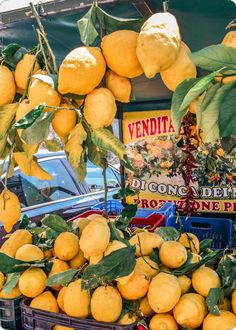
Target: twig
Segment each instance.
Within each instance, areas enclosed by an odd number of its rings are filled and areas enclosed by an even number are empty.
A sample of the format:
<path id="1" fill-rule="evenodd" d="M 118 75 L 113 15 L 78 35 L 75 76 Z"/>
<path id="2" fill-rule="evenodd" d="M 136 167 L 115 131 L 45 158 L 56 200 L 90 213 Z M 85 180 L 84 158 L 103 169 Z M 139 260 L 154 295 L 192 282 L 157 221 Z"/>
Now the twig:
<path id="1" fill-rule="evenodd" d="M 38 37 L 40 48 L 41 51 L 44 59 L 46 69 L 47 73 L 50 73 L 51 72 L 49 66 L 50 64 L 48 62 L 44 49 L 42 41 L 41 36 L 39 29 L 36 29 L 36 30 Z"/>
<path id="2" fill-rule="evenodd" d="M 103 172 L 102 170 L 104 181 L 104 210 L 105 216 L 108 220 L 107 204 L 107 196 L 108 192 L 107 187 L 107 179 L 106 174 L 107 164 L 107 160 L 105 157 L 103 160 Z"/>

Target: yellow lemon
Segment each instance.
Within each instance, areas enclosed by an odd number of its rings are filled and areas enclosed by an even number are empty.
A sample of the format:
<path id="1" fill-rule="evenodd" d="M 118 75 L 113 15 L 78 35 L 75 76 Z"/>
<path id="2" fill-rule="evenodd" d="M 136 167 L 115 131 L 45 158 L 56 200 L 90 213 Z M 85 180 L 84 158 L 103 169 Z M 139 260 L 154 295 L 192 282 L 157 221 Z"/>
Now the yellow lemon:
<path id="1" fill-rule="evenodd" d="M 212 269 L 208 267 L 202 267 L 193 272 L 192 277 L 192 285 L 195 291 L 205 297 L 207 297 L 208 294 L 211 288 L 219 288 L 221 285 L 221 281 L 217 273 Z"/>
<path id="2" fill-rule="evenodd" d="M 236 290 L 234 290 L 232 294 L 232 298 L 231 300 L 232 308 L 235 315 L 236 313 Z"/>
<path id="3" fill-rule="evenodd" d="M 90 93 L 94 88 L 98 86 L 102 79 L 105 73 L 106 67 L 105 60 L 101 52 L 100 48 L 96 47 L 78 47 L 70 52 L 65 58 L 62 63 L 59 69 L 58 85 L 58 89 L 61 94 L 66 94 L 70 93 L 74 94 L 83 95 Z"/>
<path id="4" fill-rule="evenodd" d="M 20 297 L 22 294 L 18 286 L 16 286 L 16 287 L 12 289 L 10 293 L 7 293 L 3 290 L 0 291 L 0 298 L 7 299 L 14 299 Z"/>
<path id="5" fill-rule="evenodd" d="M 67 289 L 67 287 L 62 287 L 59 292 L 57 298 L 57 302 L 60 309 L 64 312 L 64 296 Z"/>
<path id="6" fill-rule="evenodd" d="M 0 65 L 0 106 L 2 106 L 6 104 L 12 103 L 14 99 L 16 91 L 15 83 L 13 74 L 12 73 L 6 66 L 2 65 Z"/>
<path id="7" fill-rule="evenodd" d="M 120 294 L 116 288 L 108 285 L 109 286 L 101 286 L 96 289 L 93 294 L 91 300 L 91 313 L 94 319 L 101 322 L 107 322 L 111 323 L 117 321 L 121 313 L 122 309 L 122 299 L 120 295 Z"/>
<path id="8" fill-rule="evenodd" d="M 207 307 L 204 298 L 198 294 L 194 293 L 187 293 L 182 296 L 177 304 L 174 308 L 173 312 L 176 320 L 182 327 L 191 328 L 195 328 L 199 327 L 202 323 L 207 313 Z"/>
<path id="9" fill-rule="evenodd" d="M 1 290 L 5 282 L 5 277 L 3 273 L 1 271 L 0 274 L 0 290 Z"/>
<path id="10" fill-rule="evenodd" d="M 147 296 L 143 297 L 140 301 L 140 304 L 139 309 L 142 313 L 144 316 L 145 317 L 150 317 L 155 313 L 151 307 L 148 301 L 148 297 Z"/>
<path id="11" fill-rule="evenodd" d="M 18 249 L 22 246 L 26 244 L 31 244 L 32 242 L 32 236 L 30 232 L 28 230 L 24 229 L 19 229 L 14 232 L 11 235 L 3 244 L 1 247 L 0 251 L 12 257 L 15 257 L 15 255 Z"/>
<path id="12" fill-rule="evenodd" d="M 31 304 L 30 302 L 30 307 L 42 310 L 46 310 L 45 311 L 58 313 L 59 311 L 59 310 L 56 298 L 53 295 L 50 291 L 45 291 L 36 297 L 32 299 Z"/>
<path id="13" fill-rule="evenodd" d="M 95 265 L 101 261 L 103 257 L 103 254 L 96 256 L 91 256 L 89 260 L 89 264 L 91 265 Z"/>
<path id="14" fill-rule="evenodd" d="M 116 114 L 117 109 L 114 96 L 109 89 L 105 88 L 99 88 L 94 90 L 88 94 L 85 100 L 84 111 L 84 115 L 87 122 L 91 125 L 93 129 L 103 128 L 108 126 L 112 124 Z"/>
<path id="15" fill-rule="evenodd" d="M 165 70 L 172 65 L 178 56 L 181 40 L 179 29 L 177 22 L 175 18 L 172 14 L 166 12 L 164 13 L 157 13 L 151 16 L 143 25 L 139 34 L 137 42 L 137 56 L 140 63 L 147 78 L 152 78 L 159 72 Z"/>
<path id="16" fill-rule="evenodd" d="M 38 268 L 30 268 L 23 272 L 24 273 L 20 276 L 19 283 L 19 288 L 23 295 L 27 297 L 33 298 L 37 296 L 43 292 L 46 286 L 46 283 L 47 277 L 43 270 Z"/>
<path id="17" fill-rule="evenodd" d="M 224 300 L 223 304 L 218 304 L 218 308 L 221 310 L 232 311 L 231 304 L 229 299 L 225 297 Z M 232 301 L 233 303 L 233 298 Z"/>
<path id="18" fill-rule="evenodd" d="M 20 203 L 18 198 L 15 194 L 10 191 L 6 189 L 4 189 L 0 195 L 0 222 L 2 222 L 5 230 L 8 234 L 12 229 L 15 223 L 17 223 L 20 218 L 21 212 L 21 208 Z"/>
<path id="19" fill-rule="evenodd" d="M 136 269 L 133 274 L 129 279 L 127 283 L 123 284 L 122 285 L 119 281 L 117 284 L 118 289 L 122 297 L 128 300 L 136 300 L 145 296 L 147 293 L 149 286 L 150 282 L 150 278 L 145 274 Z"/>
<path id="20" fill-rule="evenodd" d="M 48 276 L 49 277 L 55 274 L 57 274 L 65 271 L 69 269 L 69 265 L 64 261 L 58 259 L 54 259 L 53 262 L 53 264 L 50 272 Z M 61 288 L 61 286 L 59 285 L 57 286 L 56 286 L 51 287 L 55 290 L 59 291 Z"/>
<path id="21" fill-rule="evenodd" d="M 44 259 L 44 254 L 42 250 L 37 246 L 32 244 L 25 244 L 18 249 L 15 256 L 16 259 L 24 261 L 33 261 L 40 260 Z"/>
<path id="22" fill-rule="evenodd" d="M 160 247 L 164 241 L 159 235 L 154 233 L 148 232 L 140 232 L 142 233 L 135 234 L 129 241 L 131 245 L 136 247 L 136 251 L 135 255 L 140 258 L 141 254 L 146 256 L 151 254 L 153 250 L 153 248 L 160 248 Z"/>
<path id="23" fill-rule="evenodd" d="M 115 240 L 113 240 L 113 241 L 109 243 L 104 253 L 104 256 L 106 256 L 112 253 L 113 252 L 123 248 L 126 248 L 127 247 L 123 242 Z"/>
<path id="24" fill-rule="evenodd" d="M 150 330 L 178 330 L 178 325 L 172 315 L 168 314 L 155 314 L 150 321 L 149 326 Z"/>
<path id="25" fill-rule="evenodd" d="M 208 314 L 203 323 L 203 330 L 234 330 L 236 325 L 236 315 L 228 311 L 220 311 L 220 316 L 215 315 L 211 314 Z"/>
<path id="26" fill-rule="evenodd" d="M 181 294 L 181 288 L 178 279 L 174 275 L 163 273 L 158 273 L 152 280 L 149 287 L 148 294 L 148 300 L 151 307 L 156 313 L 163 313 L 171 311 L 178 302 L 180 298 Z"/>
<path id="27" fill-rule="evenodd" d="M 70 260 L 76 256 L 79 251 L 79 239 L 75 234 L 68 232 L 62 232 L 56 239 L 54 243 L 54 253 L 57 258 L 66 261 Z"/>
<path id="28" fill-rule="evenodd" d="M 89 292 L 81 289 L 81 279 L 79 279 L 75 281 L 70 283 L 66 289 L 64 295 L 64 310 L 66 314 L 73 317 L 77 317 L 84 318 L 88 317 L 90 310 L 89 305 L 90 307 L 90 297 Z"/>
<path id="29" fill-rule="evenodd" d="M 196 235 L 195 235 L 191 233 L 182 233 L 178 241 L 182 244 L 185 248 L 190 249 L 191 252 L 198 254 L 199 252 L 200 243 Z"/>
<path id="30" fill-rule="evenodd" d="M 136 322 L 138 318 L 136 314 L 131 312 L 127 312 L 129 313 L 126 313 L 123 317 L 119 319 L 118 324 L 125 325 L 132 324 Z"/>
<path id="31" fill-rule="evenodd" d="M 130 102 L 131 90 L 131 83 L 129 79 L 118 75 L 109 69 L 106 74 L 106 87 L 111 91 L 114 96 L 116 100 L 124 103 L 128 103 Z"/>
<path id="32" fill-rule="evenodd" d="M 187 260 L 187 251 L 184 246 L 180 243 L 176 241 L 165 241 L 160 248 L 159 255 L 161 262 L 166 266 L 170 268 L 177 268 L 183 265 Z"/>
<path id="33" fill-rule="evenodd" d="M 86 262 L 87 261 L 83 254 L 82 250 L 78 250 L 80 251 L 75 255 L 75 257 L 70 260 L 69 263 L 70 267 L 74 269 L 77 269 L 83 266 Z"/>
<path id="34" fill-rule="evenodd" d="M 21 60 L 17 63 L 15 71 L 15 79 L 16 85 L 20 93 L 21 91 L 22 95 L 26 87 L 29 76 L 32 70 L 32 74 L 36 73 L 40 68 L 39 64 L 36 62 L 35 62 L 35 55 L 27 54 L 25 54 Z M 33 67 L 34 61 L 35 63 L 34 70 Z"/>
<path id="35" fill-rule="evenodd" d="M 186 293 L 190 290 L 191 284 L 191 279 L 185 275 L 180 275 L 182 276 L 178 276 L 178 280 L 181 288 L 181 292 L 182 294 Z"/>
<path id="36" fill-rule="evenodd" d="M 138 33 L 130 30 L 118 30 L 107 35 L 103 37 L 101 45 L 103 53 L 105 57 L 108 67 L 118 75 L 124 77 L 130 78 L 134 78 L 142 74 L 143 72 L 137 57 L 136 52 Z"/>
<path id="37" fill-rule="evenodd" d="M 138 269 L 145 274 L 151 278 L 149 279 L 151 279 L 157 275 L 159 271 L 158 264 L 152 260 L 149 256 L 143 256 L 145 257 L 141 257 L 137 258 L 136 263 L 136 268 Z"/>

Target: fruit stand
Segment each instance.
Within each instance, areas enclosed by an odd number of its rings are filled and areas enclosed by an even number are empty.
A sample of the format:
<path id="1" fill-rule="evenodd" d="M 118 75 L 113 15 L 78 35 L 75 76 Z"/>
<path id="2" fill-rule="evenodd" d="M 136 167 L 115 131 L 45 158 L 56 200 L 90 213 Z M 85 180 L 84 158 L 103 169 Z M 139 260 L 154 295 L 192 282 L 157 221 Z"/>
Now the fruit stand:
<path id="1" fill-rule="evenodd" d="M 0 328 L 16 330 L 84 330 L 88 329 L 137 330 L 236 330 L 236 260 L 234 234 L 234 225 L 236 206 L 236 81 L 236 5 L 234 1 L 214 2 L 214 10 L 206 17 L 212 2 L 189 1 L 189 6 L 178 1 L 88 1 L 80 5 L 72 1 L 69 7 L 75 6 L 78 13 L 68 12 L 66 1 L 62 1 L 51 17 L 52 4 L 42 5 L 29 4 L 28 20 L 22 22 L 21 31 L 9 23 L 10 17 L 2 15 L 9 26 L 0 32 L 3 42 L 0 52 L 0 169 L 2 189 L 0 196 L 0 221 L 5 230 L 0 249 Z M 50 181 L 53 176 L 40 166 L 35 155 L 42 145 L 49 151 L 63 150 L 79 181 L 83 182 L 86 177 L 88 160 L 102 169 L 104 181 L 104 201 L 85 213 L 79 214 L 68 221 L 56 214 L 46 214 L 38 225 L 25 215 L 21 217 L 21 205 L 18 197 L 8 187 L 8 179 L 13 177 L 16 165 L 25 176 Z M 108 157 L 111 152 L 120 161 L 122 188 L 109 201 L 107 179 Z M 74 40 L 70 28 L 70 19 L 76 24 L 78 42 Z M 119 137 L 113 130 L 115 118 L 119 120 Z M 67 46 L 62 50 L 58 42 L 60 33 Z M 205 32 L 198 39 L 196 25 Z M 54 24 L 63 28 L 54 30 Z M 57 17 L 60 11 L 67 13 Z M 218 13 L 225 13 L 223 19 Z"/>

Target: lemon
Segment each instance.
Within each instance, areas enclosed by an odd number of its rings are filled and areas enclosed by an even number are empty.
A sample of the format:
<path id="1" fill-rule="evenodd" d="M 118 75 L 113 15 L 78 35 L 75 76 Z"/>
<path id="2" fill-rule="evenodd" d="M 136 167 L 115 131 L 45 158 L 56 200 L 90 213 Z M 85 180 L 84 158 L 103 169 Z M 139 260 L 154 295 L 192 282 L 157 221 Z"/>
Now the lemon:
<path id="1" fill-rule="evenodd" d="M 220 311 L 220 316 L 215 315 L 211 314 L 208 314 L 203 323 L 203 330 L 234 330 L 236 325 L 236 315 L 228 311 L 222 311 L 224 310 Z"/>
<path id="2" fill-rule="evenodd" d="M 57 259 L 52 260 L 53 264 L 50 272 L 48 276 L 49 277 L 55 274 L 57 274 L 65 271 L 69 269 L 69 265 L 64 261 Z M 56 286 L 51 287 L 55 290 L 59 291 L 61 288 L 61 286 L 59 285 L 57 286 Z"/>
<path id="3" fill-rule="evenodd" d="M 128 300 L 136 300 L 145 296 L 147 293 L 149 286 L 150 282 L 150 278 L 145 274 L 141 272 L 137 269 L 136 268 L 133 274 L 129 279 L 127 283 L 123 284 L 119 282 L 117 283 L 117 287 L 122 297 Z"/>
<path id="4" fill-rule="evenodd" d="M 55 325 L 53 328 L 53 330 L 74 330 L 74 328 L 62 326 L 60 325 Z"/>
<path id="5" fill-rule="evenodd" d="M 137 55 L 138 59 L 147 78 L 152 78 L 159 72 L 165 70 L 173 64 L 177 57 L 179 52 L 180 45 L 181 39 L 177 22 L 174 16 L 167 12 L 163 13 L 157 13 L 151 16 L 143 25 L 139 34 L 137 42 Z"/>
<path id="6" fill-rule="evenodd" d="M 2 222 L 5 230 L 8 233 L 12 230 L 13 226 L 17 223 L 20 218 L 21 212 L 21 208 L 20 203 L 18 198 L 15 194 L 10 191 L 6 189 L 4 189 L 0 195 L 0 222 Z"/>
<path id="7" fill-rule="evenodd" d="M 5 282 L 5 277 L 3 273 L 1 271 L 0 274 L 0 290 L 1 290 Z"/>
<path id="8" fill-rule="evenodd" d="M 42 310 L 46 310 L 45 311 L 58 313 L 59 311 L 59 310 L 56 298 L 53 295 L 50 291 L 45 291 L 36 297 L 32 299 L 31 304 L 30 302 L 30 307 Z"/>
<path id="9" fill-rule="evenodd" d="M 77 119 L 77 115 L 75 111 L 73 110 L 68 110 L 60 109 L 62 110 L 57 110 L 54 115 L 54 117 L 52 121 L 52 126 L 57 135 L 58 135 L 63 143 L 67 141 L 70 131 L 75 127 Z M 70 104 L 69 106 L 66 102 L 60 103 L 60 107 L 65 108 L 70 108 Z"/>
<path id="10" fill-rule="evenodd" d="M 113 241 L 109 243 L 104 253 L 104 256 L 106 256 L 112 253 L 113 252 L 123 248 L 124 248 L 128 247 L 122 242 L 117 240 L 113 240 Z"/>
<path id="11" fill-rule="evenodd" d="M 90 307 L 90 297 L 89 292 L 81 289 L 81 279 L 79 279 L 75 281 L 70 283 L 66 289 L 64 295 L 64 310 L 67 315 L 74 317 L 87 318 L 90 312 L 89 305 Z"/>
<path id="12" fill-rule="evenodd" d="M 2 106 L 6 104 L 12 103 L 14 99 L 16 91 L 15 83 L 13 74 L 12 73 L 6 66 L 2 65 L 0 65 L 0 106 Z"/>
<path id="13" fill-rule="evenodd" d="M 89 264 L 92 265 L 94 265 L 100 262 L 103 258 L 103 254 L 96 256 L 91 256 L 89 260 Z"/>
<path id="14" fill-rule="evenodd" d="M 0 291 L 0 298 L 7 299 L 14 299 L 20 297 L 22 294 L 18 286 L 16 286 L 16 287 L 12 289 L 10 293 L 7 293 L 3 290 Z"/>
<path id="15" fill-rule="evenodd" d="M 40 68 L 40 67 L 37 61 L 36 63 L 35 60 L 35 55 L 29 54 L 25 54 L 21 60 L 17 63 L 15 70 L 15 80 L 18 90 L 22 95 L 26 87 L 30 73 L 35 74 Z M 34 70 L 33 67 L 34 61 L 35 63 Z"/>
<path id="16" fill-rule="evenodd" d="M 180 275 L 182 276 L 178 276 L 178 280 L 181 288 L 181 292 L 182 294 L 186 293 L 190 290 L 191 284 L 191 279 L 185 275 Z"/>
<path id="17" fill-rule="evenodd" d="M 79 251 L 80 246 L 79 245 L 79 238 L 74 234 L 70 232 L 62 232 L 56 239 L 54 243 L 54 253 L 57 258 L 66 261 L 70 260 L 76 256 Z"/>
<path id="18" fill-rule="evenodd" d="M 150 321 L 149 326 L 150 330 L 178 330 L 178 325 L 173 317 L 169 314 L 155 314 Z"/>
<path id="19" fill-rule="evenodd" d="M 178 323 L 179 324 L 183 327 L 190 328 L 195 328 L 199 327 L 202 323 L 207 313 L 207 307 L 204 298 L 198 294 L 194 293 L 187 293 L 182 296 L 177 304 L 174 308 L 173 313 L 174 313 L 174 317 Z"/>
<path id="20" fill-rule="evenodd" d="M 15 257 L 15 255 L 18 249 L 22 246 L 26 244 L 31 244 L 32 242 L 32 236 L 30 232 L 28 230 L 24 229 L 19 229 L 15 231 L 14 231 L 9 238 L 5 241 L 1 247 L 0 251 L 12 257 Z"/>
<path id="21" fill-rule="evenodd" d="M 48 106 L 52 106 L 57 107 L 60 105 L 61 101 L 61 97 L 57 91 L 48 84 L 38 79 L 35 79 L 30 86 L 28 92 L 28 98 L 33 107 L 35 107 L 43 103 L 44 103 Z M 47 107 L 46 106 L 45 111 L 52 111 L 52 109 Z"/>
<path id="22" fill-rule="evenodd" d="M 23 295 L 27 297 L 33 298 L 37 296 L 43 292 L 46 286 L 46 283 L 47 277 L 43 270 L 41 269 L 32 267 L 23 272 L 19 279 L 19 288 Z"/>
<path id="23" fill-rule="evenodd" d="M 236 313 L 236 290 L 234 290 L 232 294 L 231 305 L 232 303 L 232 309 L 235 315 Z"/>
<path id="24" fill-rule="evenodd" d="M 18 249 L 15 256 L 16 259 L 24 261 L 33 261 L 40 260 L 44 259 L 44 254 L 42 250 L 39 247 L 32 244 L 25 244 Z"/>
<path id="25" fill-rule="evenodd" d="M 105 60 L 101 52 L 100 48 L 96 47 L 78 47 L 70 52 L 65 58 L 62 63 L 59 69 L 58 85 L 58 89 L 61 94 L 66 94 L 70 93 L 74 94 L 83 95 L 90 93 L 93 89 L 99 85 L 105 73 L 106 67 Z"/>
<path id="26" fill-rule="evenodd" d="M 182 233 L 178 241 L 182 244 L 185 248 L 190 249 L 191 252 L 198 254 L 199 252 L 200 243 L 196 235 L 195 235 L 191 233 Z"/>
<path id="27" fill-rule="evenodd" d="M 62 287 L 58 293 L 57 299 L 57 303 L 60 309 L 64 312 L 64 296 L 67 289 L 67 287 Z"/>
<path id="28" fill-rule="evenodd" d="M 153 309 L 151 307 L 148 301 L 148 297 L 147 296 L 143 297 L 140 301 L 140 304 L 139 309 L 144 316 L 145 317 L 151 317 L 154 313 Z"/>
<path id="29" fill-rule="evenodd" d="M 114 96 L 109 89 L 105 88 L 97 88 L 87 95 L 84 106 L 84 114 L 85 118 L 90 125 L 94 129 L 103 128 L 111 125 L 115 117 L 117 109 Z"/>
<path id="30" fill-rule="evenodd" d="M 170 268 L 177 268 L 183 265 L 187 260 L 187 251 L 184 246 L 180 243 L 176 241 L 165 241 L 160 248 L 159 255 L 161 262 L 166 266 Z"/>
<path id="31" fill-rule="evenodd" d="M 143 72 L 137 57 L 136 52 L 138 33 L 130 30 L 118 30 L 107 35 L 103 37 L 101 45 L 103 53 L 105 57 L 108 67 L 118 75 L 124 77 L 130 78 L 134 78 L 142 74 Z"/>
<path id="32" fill-rule="evenodd" d="M 110 230 L 107 224 L 95 221 L 91 221 L 84 229 L 81 235 L 80 240 L 80 247 L 86 257 L 97 256 L 103 254 L 107 247 L 109 243 L 110 237 Z"/>
<path id="33" fill-rule="evenodd" d="M 168 89 L 172 91 L 175 91 L 176 87 L 182 82 L 187 79 L 194 78 L 195 78 L 197 74 L 196 67 L 191 60 L 189 56 L 188 56 L 191 52 L 187 45 L 183 42 L 181 42 L 179 52 L 176 59 L 170 67 L 169 67 L 165 70 L 160 72 L 160 73 L 162 80 Z"/>
<path id="34" fill-rule="evenodd" d="M 131 90 L 131 83 L 129 79 L 118 75 L 114 72 L 110 70 L 108 70 L 106 74 L 106 87 L 111 91 L 114 96 L 116 100 L 124 103 L 128 103 L 130 102 Z"/>
<path id="35" fill-rule="evenodd" d="M 178 302 L 180 298 L 181 294 L 181 288 L 178 279 L 174 275 L 163 273 L 158 273 L 152 280 L 149 287 L 148 294 L 148 300 L 151 307 L 156 313 L 163 313 L 171 311 Z"/>
<path id="36" fill-rule="evenodd" d="M 225 297 L 224 300 L 223 304 L 218 304 L 218 308 L 221 310 L 232 311 L 231 304 L 229 299 Z M 233 299 L 232 300 L 233 302 Z"/>
<path id="37" fill-rule="evenodd" d="M 141 254 L 146 256 L 151 254 L 153 250 L 153 248 L 160 248 L 160 247 L 164 241 L 159 235 L 154 233 L 148 232 L 140 232 L 142 233 L 135 234 L 129 241 L 132 246 L 136 246 L 136 251 L 135 255 L 140 258 Z M 140 247 L 141 245 L 141 249 L 140 251 Z"/>
<path id="38" fill-rule="evenodd" d="M 46 258 L 51 259 L 49 258 L 53 257 L 53 248 L 48 249 L 44 250 L 44 258 Z"/>
<path id="39" fill-rule="evenodd" d="M 75 255 L 75 257 L 70 260 L 69 263 L 70 267 L 74 269 L 77 269 L 83 266 L 86 262 L 87 261 L 83 254 L 82 250 L 78 250 L 80 251 Z"/>
<path id="40" fill-rule="evenodd" d="M 143 256 L 145 257 L 141 257 L 137 258 L 136 263 L 136 268 L 138 269 L 145 274 L 151 279 L 157 275 L 159 271 L 158 264 L 152 260 L 151 259 L 149 256 Z"/>
<path id="41" fill-rule="evenodd" d="M 118 290 L 114 287 L 108 285 L 106 286 L 101 286 L 96 289 L 93 294 L 91 300 L 91 313 L 94 319 L 101 322 L 109 322 L 109 323 L 117 321 L 121 313 L 122 309 L 122 299 Z"/>
<path id="42" fill-rule="evenodd" d="M 208 267 L 202 267 L 193 272 L 192 277 L 192 285 L 195 291 L 205 297 L 207 297 L 208 294 L 211 288 L 218 288 L 221 286 L 221 282 L 219 277 L 217 273 L 212 269 Z"/>

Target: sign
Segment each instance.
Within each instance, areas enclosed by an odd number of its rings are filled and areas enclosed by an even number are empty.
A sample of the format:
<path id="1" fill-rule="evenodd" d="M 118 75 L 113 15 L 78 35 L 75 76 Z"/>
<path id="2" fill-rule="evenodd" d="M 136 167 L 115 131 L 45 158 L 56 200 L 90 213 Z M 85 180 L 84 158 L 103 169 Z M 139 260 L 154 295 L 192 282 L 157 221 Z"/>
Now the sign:
<path id="1" fill-rule="evenodd" d="M 176 203 L 179 210 L 183 209 L 184 203 L 183 199 L 186 195 L 188 189 L 186 184 L 184 171 L 180 168 L 185 155 L 182 150 L 174 141 L 174 128 L 171 121 L 170 110 L 158 110 L 131 112 L 123 112 L 123 140 L 126 145 L 128 155 L 136 171 L 135 176 L 131 177 L 127 172 L 127 180 L 132 187 L 140 190 L 139 206 L 143 208 L 157 208 L 160 203 L 171 201 Z M 215 186 L 211 185 L 204 186 L 200 186 L 197 182 L 192 188 L 195 197 L 194 206 L 199 212 L 208 212 L 231 213 L 236 212 L 236 185 Z M 131 197 L 129 201 L 137 201 L 137 197 Z"/>

